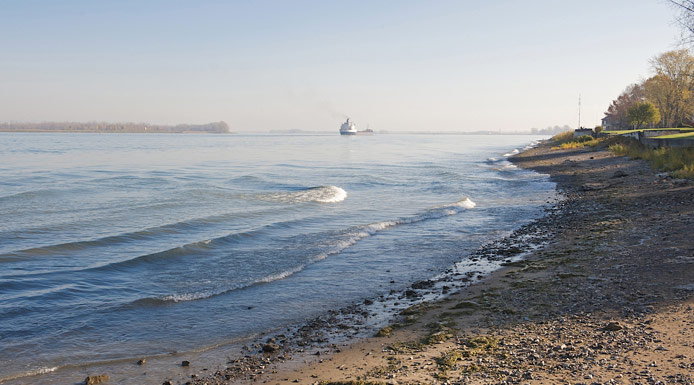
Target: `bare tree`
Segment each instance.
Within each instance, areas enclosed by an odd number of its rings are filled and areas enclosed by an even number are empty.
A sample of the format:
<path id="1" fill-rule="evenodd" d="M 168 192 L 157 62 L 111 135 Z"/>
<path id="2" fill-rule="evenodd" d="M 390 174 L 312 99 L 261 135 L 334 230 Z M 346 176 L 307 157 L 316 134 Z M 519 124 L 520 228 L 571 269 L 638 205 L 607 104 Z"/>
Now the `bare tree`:
<path id="1" fill-rule="evenodd" d="M 675 8 L 679 10 L 679 15 L 675 18 L 683 30 L 682 42 L 689 45 L 694 45 L 694 0 L 668 0 Z"/>

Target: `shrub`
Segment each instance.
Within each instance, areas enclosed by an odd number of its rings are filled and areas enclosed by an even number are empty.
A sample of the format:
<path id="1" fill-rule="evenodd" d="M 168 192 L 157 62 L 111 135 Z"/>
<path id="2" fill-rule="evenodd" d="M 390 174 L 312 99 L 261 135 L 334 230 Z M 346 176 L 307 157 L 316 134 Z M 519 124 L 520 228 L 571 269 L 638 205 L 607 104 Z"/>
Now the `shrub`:
<path id="1" fill-rule="evenodd" d="M 554 142 L 559 143 L 569 141 L 573 139 L 573 131 L 567 131 L 557 134 L 550 139 Z"/>
<path id="2" fill-rule="evenodd" d="M 674 171 L 672 174 L 674 177 L 679 178 L 694 179 L 694 163 L 692 163 L 688 165 L 685 165 L 682 169 Z"/>
<path id="3" fill-rule="evenodd" d="M 618 142 L 609 146 L 609 150 L 618 155 L 626 156 L 635 159 L 642 159 L 648 161 L 654 169 L 671 172 L 674 177 L 681 178 L 690 178 L 694 179 L 694 149 L 690 148 L 664 148 L 650 149 L 634 139 L 621 138 Z"/>

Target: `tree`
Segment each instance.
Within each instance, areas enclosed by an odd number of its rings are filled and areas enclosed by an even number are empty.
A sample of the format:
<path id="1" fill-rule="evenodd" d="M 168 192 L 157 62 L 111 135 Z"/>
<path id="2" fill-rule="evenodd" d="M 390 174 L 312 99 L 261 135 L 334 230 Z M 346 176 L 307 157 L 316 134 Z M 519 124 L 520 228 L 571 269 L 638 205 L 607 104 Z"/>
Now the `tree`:
<path id="1" fill-rule="evenodd" d="M 680 12 L 676 19 L 683 31 L 682 41 L 685 43 L 690 45 L 694 43 L 694 0 L 670 0 L 668 1 L 676 7 Z"/>
<path id="2" fill-rule="evenodd" d="M 665 127 L 675 127 L 691 121 L 691 117 L 694 112 L 694 101 L 692 97 L 694 88 L 694 58 L 690 55 L 688 50 L 683 50 L 670 51 L 658 56 L 650 61 L 655 75 L 647 80 L 644 84 L 646 98 L 655 104 L 659 111 L 662 119 L 661 124 Z"/>
<path id="3" fill-rule="evenodd" d="M 632 84 L 625 89 L 619 96 L 617 99 L 613 100 L 605 114 L 608 120 L 609 127 L 614 128 L 630 128 L 630 123 L 627 114 L 628 109 L 635 103 L 644 99 L 645 95 L 644 88 L 641 84 Z"/>
<path id="4" fill-rule="evenodd" d="M 634 125 L 636 129 L 640 129 L 644 124 L 650 124 L 658 122 L 660 119 L 660 115 L 658 109 L 651 103 L 647 101 L 642 102 L 637 102 L 629 108 L 627 113 L 630 123 Z"/>

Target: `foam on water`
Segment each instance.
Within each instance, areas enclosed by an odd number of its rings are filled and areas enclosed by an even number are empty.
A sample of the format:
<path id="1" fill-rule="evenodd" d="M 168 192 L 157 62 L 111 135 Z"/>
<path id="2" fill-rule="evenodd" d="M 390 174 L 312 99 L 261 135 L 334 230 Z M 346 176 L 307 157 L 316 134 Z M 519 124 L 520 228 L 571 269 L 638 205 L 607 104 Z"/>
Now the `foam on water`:
<path id="1" fill-rule="evenodd" d="M 0 377 L 0 383 L 13 380 L 20 379 L 27 377 L 39 376 L 39 375 L 51 373 L 56 371 L 60 368 L 56 366 L 52 367 L 42 367 L 13 375 L 4 378 Z"/>
<path id="2" fill-rule="evenodd" d="M 322 186 L 309 188 L 297 191 L 288 191 L 273 193 L 256 195 L 256 199 L 288 203 L 302 203 L 306 202 L 329 203 L 336 203 L 341 202 L 346 199 L 347 193 L 345 190 L 339 187 L 330 185 L 331 186 Z"/>
<path id="3" fill-rule="evenodd" d="M 504 154 L 503 157 L 509 157 L 520 153 L 520 151 L 521 150 L 515 149 L 509 152 Z"/>

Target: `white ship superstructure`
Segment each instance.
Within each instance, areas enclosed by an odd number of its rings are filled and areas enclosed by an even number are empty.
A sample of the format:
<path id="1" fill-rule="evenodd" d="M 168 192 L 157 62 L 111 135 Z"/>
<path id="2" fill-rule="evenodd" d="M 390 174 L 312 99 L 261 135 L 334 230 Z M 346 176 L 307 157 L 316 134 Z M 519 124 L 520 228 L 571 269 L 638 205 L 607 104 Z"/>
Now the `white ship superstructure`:
<path id="1" fill-rule="evenodd" d="M 353 121 L 352 123 L 349 118 L 347 118 L 346 122 L 343 123 L 340 128 L 340 134 L 343 135 L 356 135 L 357 133 L 356 125 Z"/>

